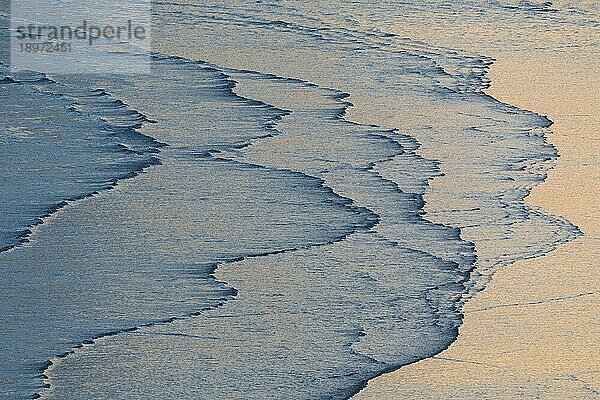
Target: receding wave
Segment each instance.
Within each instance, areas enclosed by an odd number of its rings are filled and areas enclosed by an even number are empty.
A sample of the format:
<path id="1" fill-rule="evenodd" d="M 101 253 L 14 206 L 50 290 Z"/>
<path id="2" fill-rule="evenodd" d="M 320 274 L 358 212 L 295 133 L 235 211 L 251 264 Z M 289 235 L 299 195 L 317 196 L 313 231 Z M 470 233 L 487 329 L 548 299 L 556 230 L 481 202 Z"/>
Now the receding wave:
<path id="1" fill-rule="evenodd" d="M 570 223 L 525 206 L 524 199 L 533 186 L 544 180 L 558 152 L 544 140 L 551 122 L 545 117 L 498 102 L 481 91 L 490 84 L 485 75 L 492 58 L 434 46 L 363 26 L 302 5 L 260 4 L 242 8 L 227 4 L 157 2 L 155 18 L 163 33 L 157 40 L 151 76 L 51 76 L 2 70 L 0 88 L 11 95 L 2 98 L 2 148 L 20 167 L 5 182 L 19 188 L 1 222 L 3 247 L 24 244 L 0 255 L 0 266 L 9 295 L 2 318 L 10 341 L 3 344 L 3 391 L 8 398 L 34 396 L 55 399 L 128 398 L 241 398 L 346 399 L 373 377 L 440 352 L 456 338 L 464 300 L 485 286 L 497 268 L 520 259 L 537 256 L 580 234 Z M 52 119 L 31 117 L 20 119 L 32 107 L 45 107 Z M 547 5 L 519 3 L 523 13 L 546 13 Z M 183 37 L 197 38 L 192 47 Z"/>

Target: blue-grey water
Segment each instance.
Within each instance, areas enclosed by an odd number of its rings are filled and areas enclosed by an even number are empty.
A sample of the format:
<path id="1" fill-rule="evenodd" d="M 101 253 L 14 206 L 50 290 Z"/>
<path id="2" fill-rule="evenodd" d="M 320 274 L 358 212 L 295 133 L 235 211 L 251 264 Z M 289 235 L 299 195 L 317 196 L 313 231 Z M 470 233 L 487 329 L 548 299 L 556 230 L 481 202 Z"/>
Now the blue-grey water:
<path id="1" fill-rule="evenodd" d="M 136 75 L 48 75 L 0 66 L 0 250 L 1 292 L 0 399 L 347 399 L 375 376 L 438 353 L 455 339 L 462 319 L 460 304 L 484 285 L 495 269 L 517 260 L 543 254 L 580 233 L 570 223 L 527 207 L 523 200 L 533 185 L 543 181 L 558 152 L 544 139 L 552 122 L 545 117 L 498 102 L 482 92 L 491 58 L 389 33 L 383 28 L 395 18 L 426 21 L 440 15 L 467 25 L 472 17 L 488 23 L 503 18 L 561 27 L 580 21 L 544 3 L 471 1 L 459 2 L 347 2 L 225 1 L 154 2 L 152 73 Z"/>

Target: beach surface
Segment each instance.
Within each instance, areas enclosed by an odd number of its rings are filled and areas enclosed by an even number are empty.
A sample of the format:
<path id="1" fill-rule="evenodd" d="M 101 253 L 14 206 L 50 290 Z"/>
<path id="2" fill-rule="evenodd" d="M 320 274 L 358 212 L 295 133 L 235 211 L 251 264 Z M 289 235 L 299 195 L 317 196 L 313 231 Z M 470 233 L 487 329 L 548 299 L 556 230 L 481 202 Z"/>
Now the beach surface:
<path id="1" fill-rule="evenodd" d="M 561 157 L 545 182 L 533 189 L 526 202 L 532 206 L 567 219 L 579 227 L 584 235 L 542 257 L 518 262 L 498 271 L 487 288 L 468 302 L 464 308 L 465 317 L 458 339 L 444 352 L 373 380 L 353 400 L 381 399 L 597 399 L 600 395 L 600 347 L 596 339 L 600 336 L 599 262 L 600 250 L 600 223 L 598 183 L 600 179 L 600 135 L 598 113 L 598 99 L 597 60 L 592 56 L 583 58 L 575 50 L 549 54 L 516 53 L 496 55 L 497 60 L 489 70 L 492 84 L 487 93 L 504 102 L 548 116 L 554 123 L 549 141 L 557 147 Z"/>
<path id="2" fill-rule="evenodd" d="M 595 300 L 594 250 L 598 248 L 595 185 L 598 179 L 596 110 L 597 6 L 587 0 L 528 1 L 516 0 L 471 0 L 463 2 L 367 0 L 363 2 L 276 0 L 157 1 L 152 6 L 152 53 L 116 52 L 98 44 L 82 55 L 90 62 L 110 57 L 152 61 L 152 74 L 71 74 L 16 70 L 0 55 L 0 183 L 0 204 L 0 269 L 4 339 L 0 341 L 0 400 L 39 398 L 57 400 L 122 399 L 349 399 L 373 380 L 361 396 L 374 399 L 597 398 Z M 134 4 L 92 4 L 70 10 L 121 16 L 140 14 Z M 0 43 L 16 37 L 12 2 L 0 0 Z M 18 17 L 19 22 L 54 23 L 53 10 L 45 17 L 40 22 Z"/>

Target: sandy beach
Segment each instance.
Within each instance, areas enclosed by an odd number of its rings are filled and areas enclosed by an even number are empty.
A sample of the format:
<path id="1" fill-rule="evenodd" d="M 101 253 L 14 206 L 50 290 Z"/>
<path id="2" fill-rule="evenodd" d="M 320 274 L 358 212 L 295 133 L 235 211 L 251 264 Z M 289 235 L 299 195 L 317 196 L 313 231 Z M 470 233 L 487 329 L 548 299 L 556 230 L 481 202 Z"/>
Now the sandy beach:
<path id="1" fill-rule="evenodd" d="M 600 326 L 598 293 L 600 140 L 598 113 L 598 0 L 359 1 L 240 1 L 66 2 L 65 6 L 21 0 L 0 0 L 0 145 L 0 269 L 1 325 L 0 400 L 32 399 L 63 400 L 116 399 L 140 400 L 289 399 L 369 400 L 600 399 Z"/>
<path id="2" fill-rule="evenodd" d="M 545 182 L 535 188 L 527 199 L 528 204 L 567 219 L 579 227 L 584 235 L 540 258 L 518 262 L 499 271 L 489 286 L 464 306 L 465 319 L 457 341 L 442 353 L 371 381 L 354 399 L 597 399 L 600 395 L 600 347 L 596 339 L 600 336 L 600 306 L 599 289 L 600 223 L 598 183 L 600 179 L 600 135 L 598 113 L 597 61 L 591 56 L 587 58 L 565 52 L 560 54 L 541 55 L 513 54 L 496 55 L 497 61 L 490 69 L 491 87 L 487 92 L 499 100 L 546 115 L 554 122 L 549 140 L 557 147 L 561 156 Z"/>

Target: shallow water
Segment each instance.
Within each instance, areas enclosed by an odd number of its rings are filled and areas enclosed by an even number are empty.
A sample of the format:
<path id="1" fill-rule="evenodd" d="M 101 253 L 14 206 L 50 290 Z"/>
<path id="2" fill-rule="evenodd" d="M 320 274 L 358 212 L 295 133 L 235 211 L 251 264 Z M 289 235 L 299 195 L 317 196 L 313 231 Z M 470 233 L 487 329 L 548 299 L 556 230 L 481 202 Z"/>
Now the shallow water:
<path id="1" fill-rule="evenodd" d="M 4 248 L 29 240 L 0 255 L 3 283 L 3 326 L 9 327 L 0 347 L 7 356 L 1 367 L 2 398 L 25 398 L 35 393 L 51 399 L 168 398 L 346 399 L 370 378 L 437 353 L 454 341 L 461 321 L 460 304 L 482 287 L 496 268 L 519 259 L 540 255 L 580 233 L 570 223 L 529 208 L 522 201 L 532 186 L 542 181 L 557 153 L 545 140 L 549 119 L 496 101 L 481 92 L 490 58 L 386 33 L 377 17 L 412 15 L 432 22 L 441 11 L 449 20 L 505 13 L 517 19 L 557 23 L 557 13 L 542 5 L 463 2 L 460 6 L 440 3 L 429 11 L 421 3 L 372 5 L 329 2 L 316 7 L 294 2 L 230 2 L 198 3 L 156 2 L 153 73 L 146 76 L 51 76 L 2 70 L 10 79 L 1 85 L 3 174 L 8 190 L 1 190 L 3 209 L 0 224 Z M 36 120 L 25 108 L 43 106 L 51 117 Z"/>

